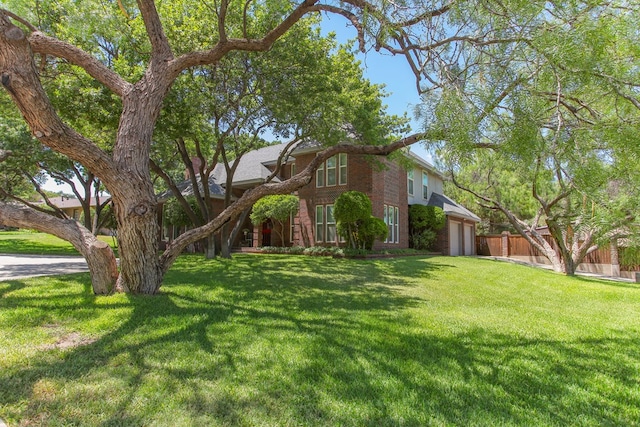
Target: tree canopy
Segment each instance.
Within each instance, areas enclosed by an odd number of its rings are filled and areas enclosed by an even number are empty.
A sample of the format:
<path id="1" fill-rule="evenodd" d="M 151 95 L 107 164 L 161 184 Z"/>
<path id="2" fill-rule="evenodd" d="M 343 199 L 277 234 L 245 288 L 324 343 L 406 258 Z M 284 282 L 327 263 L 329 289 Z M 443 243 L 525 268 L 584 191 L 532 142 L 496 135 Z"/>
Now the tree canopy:
<path id="1" fill-rule="evenodd" d="M 505 15 L 513 24 L 507 34 L 513 39 L 507 44 L 497 44 L 480 52 L 472 47 L 463 51 L 460 61 L 449 69 L 451 80 L 425 97 L 423 116 L 427 123 L 448 134 L 446 140 L 435 144 L 456 185 L 474 195 L 483 207 L 502 213 L 515 229 L 551 260 L 557 270 L 572 274 L 585 255 L 597 247 L 598 241 L 620 235 L 634 220 L 639 207 L 628 198 L 637 187 L 640 147 L 637 130 L 640 123 L 640 104 L 636 98 L 640 77 L 636 65 L 638 56 L 637 11 L 624 2 L 546 3 L 531 2 L 519 17 L 509 9 Z M 555 247 L 544 239 L 538 229 L 546 226 L 555 241 Z"/>
<path id="2" fill-rule="evenodd" d="M 552 154 L 567 154 L 572 143 L 580 142 L 579 152 L 607 141 L 607 146 L 581 158 L 592 166 L 605 155 L 619 170 L 635 153 L 637 98 L 638 5 L 624 1 L 507 2 L 414 0 L 400 4 L 386 1 L 326 1 L 316 0 L 246 3 L 142 0 L 110 2 L 64 0 L 49 2 L 4 0 L 5 10 L 0 11 L 0 59 L 1 83 L 38 141 L 49 149 L 69 158 L 99 178 L 111 195 L 119 233 L 120 268 L 117 285 L 121 289 L 139 293 L 156 293 L 164 274 L 184 247 L 219 230 L 266 194 L 287 194 L 310 182 L 314 171 L 325 159 L 339 152 L 384 155 L 421 140 L 447 143 L 446 161 L 461 160 L 469 149 L 502 145 L 513 147 L 512 155 L 547 166 L 550 158 L 532 155 L 524 141 L 557 143 Z M 331 145 L 295 176 L 283 182 L 265 184 L 247 192 L 205 224 L 178 237 L 158 257 L 156 199 L 149 165 L 158 121 L 171 90 L 185 76 L 204 66 L 215 66 L 246 52 L 268 56 L 277 51 L 279 42 L 298 29 L 299 24 L 318 12 L 340 15 L 356 29 L 358 49 L 372 48 L 404 56 L 416 76 L 416 88 L 426 96 L 425 130 L 399 139 L 377 141 L 377 127 L 352 133 L 346 123 L 334 123 L 328 134 L 347 132 L 357 143 Z M 380 101 L 372 98 L 353 114 L 351 126 L 370 121 L 368 115 Z M 59 222 L 61 236 L 74 234 L 65 222 Z M 0 214 L 23 214 L 3 203 Z M 576 162 L 558 162 L 572 171 L 587 170 L 573 167 Z M 72 91 L 55 90 L 66 85 L 80 95 L 69 96 Z M 571 180 L 577 183 L 590 174 L 577 174 Z M 333 82 L 316 81 L 319 89 Z M 101 275 L 105 283 L 115 275 Z M 319 117 L 309 115 L 311 125 Z"/>

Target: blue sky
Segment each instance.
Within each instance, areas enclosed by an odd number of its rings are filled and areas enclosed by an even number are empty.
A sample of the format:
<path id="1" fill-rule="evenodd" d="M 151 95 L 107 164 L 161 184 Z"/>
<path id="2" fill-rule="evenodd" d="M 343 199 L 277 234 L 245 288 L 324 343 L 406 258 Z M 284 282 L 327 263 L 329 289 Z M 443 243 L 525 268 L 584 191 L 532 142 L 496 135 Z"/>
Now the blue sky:
<path id="1" fill-rule="evenodd" d="M 401 116 L 406 113 L 411 120 L 412 132 L 418 132 L 422 130 L 419 122 L 415 119 L 414 114 L 415 107 L 420 104 L 420 97 L 417 91 L 415 77 L 404 57 L 391 55 L 387 53 L 380 53 L 370 49 L 366 54 L 358 53 L 357 57 L 361 62 L 365 77 L 373 83 L 385 85 L 385 90 L 388 94 L 384 101 L 388 108 L 388 113 Z M 333 31 L 336 35 L 338 42 L 345 43 L 349 40 L 355 39 L 357 35 L 356 31 L 344 17 L 333 15 L 329 16 L 323 15 L 323 20 L 321 26 L 323 34 Z M 420 143 L 412 145 L 412 151 L 431 162 L 431 157 Z"/>

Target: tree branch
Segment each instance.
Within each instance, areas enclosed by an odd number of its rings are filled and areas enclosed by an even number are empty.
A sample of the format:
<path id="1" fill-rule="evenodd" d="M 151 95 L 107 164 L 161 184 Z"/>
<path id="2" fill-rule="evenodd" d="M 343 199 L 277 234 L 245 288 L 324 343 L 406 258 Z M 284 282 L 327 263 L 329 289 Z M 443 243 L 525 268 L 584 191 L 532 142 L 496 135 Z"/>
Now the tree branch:
<path id="1" fill-rule="evenodd" d="M 251 51 L 255 52 L 262 51 L 268 51 L 276 40 L 277 40 L 283 35 L 306 14 L 310 12 L 312 8 L 319 0 L 304 0 L 301 4 L 292 11 L 283 21 L 270 31 L 261 39 L 239 39 L 235 38 L 224 41 L 222 40 L 210 50 L 187 53 L 171 61 L 169 69 L 172 76 L 176 76 L 184 69 L 199 65 L 204 65 L 213 63 L 217 61 L 227 53 L 234 50 Z"/>
<path id="2" fill-rule="evenodd" d="M 101 83 L 118 96 L 123 97 L 121 96 L 133 86 L 91 55 L 73 45 L 46 35 L 39 31 L 35 31 L 29 37 L 29 42 L 34 53 L 45 55 L 50 55 L 64 59 L 70 63 L 78 66 L 85 70 L 90 76 Z"/>
<path id="3" fill-rule="evenodd" d="M 327 148 L 316 154 L 315 158 L 301 171 L 287 180 L 276 183 L 266 183 L 247 191 L 237 200 L 225 209 L 214 219 L 203 226 L 188 231 L 169 243 L 160 260 L 163 270 L 167 270 L 186 246 L 214 233 L 254 204 L 258 200 L 265 195 L 280 194 L 289 194 L 308 184 L 312 179 L 318 166 L 327 159 L 339 153 L 385 156 L 395 151 L 409 146 L 417 142 L 429 139 L 441 139 L 443 135 L 439 133 L 422 132 L 406 137 L 387 145 L 379 146 L 344 144 L 340 144 Z"/>
<path id="4" fill-rule="evenodd" d="M 138 5 L 143 18 L 146 31 L 152 47 L 152 62 L 164 63 L 169 60 L 173 59 L 173 54 L 169 43 L 153 0 L 137 0 Z"/>

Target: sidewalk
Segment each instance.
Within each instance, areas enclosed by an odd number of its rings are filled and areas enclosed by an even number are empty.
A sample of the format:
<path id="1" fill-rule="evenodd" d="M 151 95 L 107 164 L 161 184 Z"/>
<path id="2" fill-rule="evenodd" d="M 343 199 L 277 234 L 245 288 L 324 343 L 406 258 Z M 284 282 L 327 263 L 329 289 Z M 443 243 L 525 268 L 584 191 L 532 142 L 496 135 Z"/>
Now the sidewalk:
<path id="1" fill-rule="evenodd" d="M 31 277 L 75 273 L 88 271 L 88 267 L 84 258 L 80 257 L 60 256 L 17 255 L 16 255 L 0 255 L 0 281 L 20 279 Z"/>
<path id="2" fill-rule="evenodd" d="M 553 271 L 552 266 L 545 264 L 539 264 L 511 258 L 504 257 L 490 256 L 476 256 L 477 258 L 482 259 L 492 260 L 506 262 L 528 266 Z M 631 283 L 636 283 L 634 279 L 629 278 L 609 276 L 601 274 L 589 272 L 580 271 L 576 271 L 576 276 L 588 277 L 618 282 Z"/>

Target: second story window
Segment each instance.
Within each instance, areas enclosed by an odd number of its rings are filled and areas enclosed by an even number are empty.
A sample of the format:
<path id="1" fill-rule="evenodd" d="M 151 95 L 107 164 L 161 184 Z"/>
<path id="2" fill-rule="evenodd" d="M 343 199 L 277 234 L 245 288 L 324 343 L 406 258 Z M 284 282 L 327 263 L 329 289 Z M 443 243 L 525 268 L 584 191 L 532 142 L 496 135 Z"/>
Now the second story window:
<path id="1" fill-rule="evenodd" d="M 318 168 L 316 171 L 316 187 L 324 187 L 325 183 L 325 163 L 323 162 Z"/>
<path id="2" fill-rule="evenodd" d="M 316 172 L 316 187 L 332 186 L 339 185 L 346 185 L 348 172 L 347 167 L 347 154 L 343 153 L 329 158 L 319 166 Z"/>
<path id="3" fill-rule="evenodd" d="M 346 153 L 342 153 L 338 155 L 339 162 L 339 185 L 346 185 L 347 183 L 347 155 Z"/>
<path id="4" fill-rule="evenodd" d="M 428 200 L 428 195 L 429 197 L 428 190 L 428 176 L 427 172 L 423 171 L 422 174 L 422 186 L 423 198 L 426 200 Z"/>
<path id="5" fill-rule="evenodd" d="M 407 172 L 407 184 L 408 194 L 412 196 L 414 195 L 414 170 L 412 169 Z"/>
<path id="6" fill-rule="evenodd" d="M 337 167 L 337 157 L 333 156 L 326 160 L 326 186 L 335 186 L 337 181 L 336 177 Z"/>

